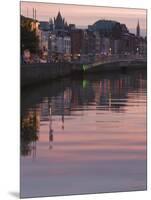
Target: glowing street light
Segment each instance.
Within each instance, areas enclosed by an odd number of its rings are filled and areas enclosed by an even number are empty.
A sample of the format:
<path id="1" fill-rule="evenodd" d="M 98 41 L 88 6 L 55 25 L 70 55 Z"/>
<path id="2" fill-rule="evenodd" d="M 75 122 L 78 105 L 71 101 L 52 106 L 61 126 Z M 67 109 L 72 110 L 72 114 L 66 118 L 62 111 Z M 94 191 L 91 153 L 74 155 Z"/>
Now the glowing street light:
<path id="1" fill-rule="evenodd" d="M 110 56 L 112 51 L 111 47 L 110 46 L 109 51 Z"/>

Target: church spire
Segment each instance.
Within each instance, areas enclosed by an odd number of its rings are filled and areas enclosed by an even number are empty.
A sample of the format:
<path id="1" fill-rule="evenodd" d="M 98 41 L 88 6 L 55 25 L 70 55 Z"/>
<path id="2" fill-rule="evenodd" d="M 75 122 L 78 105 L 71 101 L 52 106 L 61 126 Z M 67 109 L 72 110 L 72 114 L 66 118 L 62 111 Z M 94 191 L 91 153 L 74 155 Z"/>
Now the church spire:
<path id="1" fill-rule="evenodd" d="M 59 9 L 59 11 L 56 18 L 54 18 L 55 29 L 57 30 L 58 29 L 64 29 L 64 18 L 62 18 L 60 11 Z"/>
<path id="2" fill-rule="evenodd" d="M 136 36 L 139 37 L 140 37 L 140 30 L 139 19 L 138 22 L 136 29 Z"/>
<path id="3" fill-rule="evenodd" d="M 62 16 L 61 15 L 60 10 L 59 10 L 56 20 L 62 20 Z"/>

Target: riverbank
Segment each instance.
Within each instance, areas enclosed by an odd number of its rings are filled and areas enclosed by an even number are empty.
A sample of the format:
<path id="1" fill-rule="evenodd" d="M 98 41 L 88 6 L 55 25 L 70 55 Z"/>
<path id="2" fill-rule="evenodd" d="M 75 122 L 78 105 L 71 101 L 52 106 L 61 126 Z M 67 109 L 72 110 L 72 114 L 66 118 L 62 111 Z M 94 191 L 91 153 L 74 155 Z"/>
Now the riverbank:
<path id="1" fill-rule="evenodd" d="M 39 63 L 35 64 L 27 64 L 21 65 L 21 85 L 22 87 L 37 83 L 43 82 L 44 81 L 53 80 L 57 78 L 64 77 L 71 74 L 73 69 L 75 71 L 82 69 L 81 65 L 77 64 L 76 63 L 76 67 L 75 64 L 63 63 L 48 63 L 44 64 L 42 63 Z"/>
<path id="2" fill-rule="evenodd" d="M 33 64 L 27 64 L 21 65 L 21 87 L 29 86 L 35 84 L 40 83 L 46 81 L 53 80 L 62 77 L 68 76 L 72 74 L 73 75 L 77 74 L 78 73 L 79 75 L 85 73 L 87 74 L 92 73 L 102 72 L 109 71 L 129 70 L 142 69 L 147 69 L 147 62 L 143 61 L 123 62 L 119 61 L 121 62 L 107 63 L 103 63 L 100 65 L 93 67 L 95 66 L 88 65 L 68 63 L 49 63 L 43 64 L 44 63 Z"/>

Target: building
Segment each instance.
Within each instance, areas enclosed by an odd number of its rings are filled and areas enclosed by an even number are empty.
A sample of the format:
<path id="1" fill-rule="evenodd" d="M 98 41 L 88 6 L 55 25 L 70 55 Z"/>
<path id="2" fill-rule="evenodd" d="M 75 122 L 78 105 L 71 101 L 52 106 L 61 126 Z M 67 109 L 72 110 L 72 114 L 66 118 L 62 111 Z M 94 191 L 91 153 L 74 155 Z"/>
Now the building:
<path id="1" fill-rule="evenodd" d="M 96 38 L 96 53 L 99 54 L 105 55 L 116 54 L 120 52 L 120 46 L 119 41 L 121 38 L 122 32 L 122 28 L 120 23 L 115 21 L 109 20 L 99 20 L 92 25 L 88 27 L 89 30 L 94 31 Z"/>
<path id="2" fill-rule="evenodd" d="M 64 31 L 68 29 L 68 27 L 67 23 L 64 18 L 63 19 L 59 10 L 57 17 L 55 18 L 54 16 L 54 29 L 57 31 Z"/>
<path id="3" fill-rule="evenodd" d="M 50 31 L 48 43 L 50 56 L 51 60 L 56 61 L 62 61 L 67 60 L 65 61 L 70 61 L 71 55 L 71 39 L 69 31 L 69 27 L 67 23 L 64 18 L 63 19 L 59 10 L 57 17 L 52 20 L 51 18 L 51 28 L 52 30 Z"/>
<path id="4" fill-rule="evenodd" d="M 72 58 L 73 60 L 77 60 L 78 59 L 79 61 L 80 57 L 82 48 L 83 35 L 83 31 L 80 29 L 73 29 L 73 31 L 72 29 L 70 33 L 71 39 L 71 50 Z"/>
<path id="5" fill-rule="evenodd" d="M 136 34 L 131 33 L 128 29 L 125 24 L 122 24 L 116 21 L 110 20 L 104 20 L 104 19 L 96 21 L 93 25 L 88 25 L 88 29 L 82 29 L 76 28 L 75 24 L 68 24 L 59 11 L 56 17 L 49 19 L 49 22 L 44 21 L 38 22 L 34 16 L 33 20 L 31 22 L 31 30 L 35 30 L 37 35 L 39 36 L 39 49 L 47 55 L 46 57 L 44 54 L 44 58 L 47 57 L 47 61 L 49 60 L 54 62 L 71 61 L 89 62 L 99 61 L 99 60 L 112 55 L 135 55 L 133 54 L 141 55 L 145 55 L 147 52 L 147 38 L 143 38 L 141 35 L 141 28 L 138 20 L 136 27 Z M 33 15 L 36 16 L 36 14 Z"/>
<path id="6" fill-rule="evenodd" d="M 84 29 L 73 29 L 70 31 L 71 39 L 71 49 L 72 59 L 75 60 L 80 60 L 84 62 L 87 61 L 92 60 L 95 53 L 95 34 L 91 31 L 87 29 L 83 30 Z"/>
<path id="7" fill-rule="evenodd" d="M 95 45 L 96 57 L 98 53 L 99 54 L 109 55 L 112 54 L 122 54 L 126 55 L 131 54 L 136 54 L 137 52 L 140 54 L 145 54 L 146 50 L 145 50 L 147 45 L 144 38 L 140 36 L 140 29 L 139 20 L 136 29 L 136 35 L 129 32 L 129 31 L 125 24 L 122 24 L 118 22 L 110 20 L 99 20 L 93 24 L 88 26 L 88 30 L 91 30 L 95 35 Z"/>
<path id="8" fill-rule="evenodd" d="M 136 36 L 139 37 L 140 37 L 140 30 L 139 19 L 138 22 L 136 29 Z"/>
<path id="9" fill-rule="evenodd" d="M 136 34 L 135 43 L 136 43 L 135 47 L 135 51 L 137 55 L 146 55 L 147 53 L 147 38 L 145 37 L 146 38 L 141 37 L 141 33 L 140 35 L 141 31 L 139 23 L 139 19 L 136 27 Z"/>
<path id="10" fill-rule="evenodd" d="M 48 43 L 50 31 L 50 26 L 49 22 L 41 21 L 39 24 L 39 47 L 41 50 L 45 48 L 46 49 L 48 50 Z"/>
<path id="11" fill-rule="evenodd" d="M 75 24 L 69 24 L 69 28 L 70 32 L 71 30 L 75 30 L 76 28 Z"/>

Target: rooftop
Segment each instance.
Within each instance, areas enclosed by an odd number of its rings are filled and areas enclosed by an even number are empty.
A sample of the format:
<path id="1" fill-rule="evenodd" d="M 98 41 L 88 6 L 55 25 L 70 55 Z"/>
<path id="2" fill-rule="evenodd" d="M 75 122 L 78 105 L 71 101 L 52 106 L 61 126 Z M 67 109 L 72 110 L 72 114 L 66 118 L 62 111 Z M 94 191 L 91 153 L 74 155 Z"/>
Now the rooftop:
<path id="1" fill-rule="evenodd" d="M 110 20 L 106 20 L 102 19 L 104 20 L 99 20 L 92 25 L 93 29 L 99 31 L 112 31 L 114 27 L 118 24 L 119 24 L 121 23 L 114 21 Z"/>
<path id="2" fill-rule="evenodd" d="M 40 30 L 49 31 L 50 30 L 50 26 L 49 22 L 43 21 L 41 21 L 39 27 Z"/>

